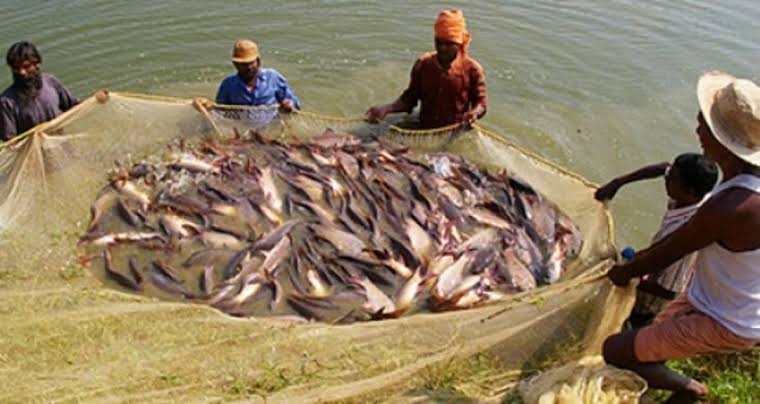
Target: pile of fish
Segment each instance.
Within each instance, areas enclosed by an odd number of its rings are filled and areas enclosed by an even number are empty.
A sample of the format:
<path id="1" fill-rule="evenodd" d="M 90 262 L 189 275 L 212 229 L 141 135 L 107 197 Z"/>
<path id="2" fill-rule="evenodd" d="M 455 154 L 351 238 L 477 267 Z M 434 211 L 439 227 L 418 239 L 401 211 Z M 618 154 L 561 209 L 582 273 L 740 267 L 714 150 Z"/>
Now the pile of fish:
<path id="1" fill-rule="evenodd" d="M 421 310 L 436 311 L 469 308 L 559 280 L 565 260 L 578 255 L 582 242 L 579 230 L 569 218 L 522 181 L 505 173 L 493 174 L 480 169 L 460 157 L 447 153 L 414 156 L 407 148 L 381 140 L 364 142 L 353 136 L 329 130 L 309 140 L 282 142 L 251 132 L 226 139 L 207 139 L 190 148 L 184 144 L 172 146 L 163 157 L 117 168 L 91 208 L 91 222 L 81 241 L 83 262 L 106 282 L 135 293 L 208 305 L 235 316 L 278 316 L 338 323 L 395 317 Z"/>

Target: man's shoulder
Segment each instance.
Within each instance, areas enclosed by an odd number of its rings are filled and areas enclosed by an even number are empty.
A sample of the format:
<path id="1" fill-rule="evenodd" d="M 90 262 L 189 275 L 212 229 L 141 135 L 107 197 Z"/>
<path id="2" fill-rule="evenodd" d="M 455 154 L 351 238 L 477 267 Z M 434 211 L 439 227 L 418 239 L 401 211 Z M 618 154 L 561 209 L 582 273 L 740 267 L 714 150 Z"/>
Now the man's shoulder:
<path id="1" fill-rule="evenodd" d="M 745 218 L 750 217 L 760 218 L 760 193 L 741 187 L 730 187 L 715 194 L 707 201 L 703 205 L 700 210 L 709 215 L 719 218 Z"/>
<path id="2" fill-rule="evenodd" d="M 51 85 L 55 87 L 56 88 L 62 88 L 64 87 L 62 82 L 55 76 L 49 73 L 43 72 L 41 74 L 43 85 Z"/>
<path id="3" fill-rule="evenodd" d="M 259 70 L 259 74 L 267 78 L 280 78 L 284 79 L 285 77 L 277 70 L 273 68 L 262 68 Z"/>
<path id="4" fill-rule="evenodd" d="M 12 85 L 4 90 L 0 95 L 0 107 L 4 108 L 8 108 L 16 104 L 16 92 Z"/>
<path id="5" fill-rule="evenodd" d="M 424 53 L 417 58 L 417 63 L 426 63 L 424 64 L 430 63 L 434 63 L 434 59 L 436 56 L 436 52 L 432 51 L 430 51 Z"/>
<path id="6" fill-rule="evenodd" d="M 475 70 L 482 73 L 483 69 L 480 63 L 475 59 L 469 56 L 465 56 L 463 60 L 464 67 L 467 69 Z"/>
<path id="7" fill-rule="evenodd" d="M 237 74 L 233 74 L 224 78 L 221 82 L 221 86 L 228 86 L 233 84 L 237 82 L 238 78 Z"/>

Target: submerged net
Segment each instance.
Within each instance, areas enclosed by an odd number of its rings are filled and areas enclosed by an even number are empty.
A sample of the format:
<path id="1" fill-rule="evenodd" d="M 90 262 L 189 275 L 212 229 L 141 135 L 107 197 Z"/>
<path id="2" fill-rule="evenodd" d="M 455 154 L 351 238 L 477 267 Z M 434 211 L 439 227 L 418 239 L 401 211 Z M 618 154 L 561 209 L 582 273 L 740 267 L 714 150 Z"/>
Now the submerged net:
<path id="1" fill-rule="evenodd" d="M 505 140 L 502 136 L 480 126 L 464 133 L 451 127 L 432 131 L 414 131 L 391 125 L 370 125 L 359 119 L 333 117 L 306 112 L 281 115 L 269 108 L 218 107 L 212 114 L 200 114 L 186 100 L 113 93 L 105 105 L 90 99 L 71 111 L 0 148 L 0 254 L 5 266 L 0 271 L 0 317 L 6 325 L 0 333 L 0 366 L 7 379 L 18 383 L 0 387 L 0 399 L 85 399 L 115 397 L 134 401 L 184 398 L 227 399 L 265 397 L 270 400 L 303 401 L 426 396 L 432 398 L 442 390 L 473 398 L 497 397 L 521 375 L 598 352 L 604 337 L 619 327 L 631 300 L 629 291 L 613 288 L 603 276 L 615 257 L 612 224 L 604 206 L 593 199 L 593 184 Z M 269 137 L 285 141 L 308 138 L 329 128 L 369 139 L 381 137 L 421 153 L 450 152 L 493 172 L 504 170 L 524 180 L 574 220 L 583 235 L 583 249 L 556 284 L 513 295 L 504 301 L 469 310 L 417 314 L 399 319 L 347 325 L 299 324 L 267 319 L 233 319 L 205 306 L 165 302 L 111 291 L 80 266 L 76 242 L 86 230 L 90 208 L 115 161 L 131 163 L 166 150 L 167 145 L 195 141 L 209 135 L 231 137 L 233 130 L 257 129 Z"/>

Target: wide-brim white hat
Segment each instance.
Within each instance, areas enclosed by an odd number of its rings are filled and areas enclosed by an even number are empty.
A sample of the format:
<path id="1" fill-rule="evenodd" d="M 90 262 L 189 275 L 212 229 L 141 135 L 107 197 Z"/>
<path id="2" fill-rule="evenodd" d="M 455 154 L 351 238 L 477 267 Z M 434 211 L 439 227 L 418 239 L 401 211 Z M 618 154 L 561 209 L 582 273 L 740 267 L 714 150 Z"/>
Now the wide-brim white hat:
<path id="1" fill-rule="evenodd" d="M 718 141 L 735 155 L 745 161 L 756 166 L 760 166 L 760 87 L 750 80 L 740 79 L 722 72 L 709 72 L 700 77 L 697 88 L 697 94 L 700 108 L 707 124 Z"/>

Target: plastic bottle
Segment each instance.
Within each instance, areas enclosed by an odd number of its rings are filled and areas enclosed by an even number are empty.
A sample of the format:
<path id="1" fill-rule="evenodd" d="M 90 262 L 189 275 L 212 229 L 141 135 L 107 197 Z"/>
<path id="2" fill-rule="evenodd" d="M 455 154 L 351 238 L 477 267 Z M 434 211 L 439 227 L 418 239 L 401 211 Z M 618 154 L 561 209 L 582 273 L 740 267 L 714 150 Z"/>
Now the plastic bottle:
<path id="1" fill-rule="evenodd" d="M 625 261 L 629 261 L 634 257 L 636 252 L 635 251 L 631 246 L 627 246 L 621 251 L 621 255 L 624 260 Z"/>

